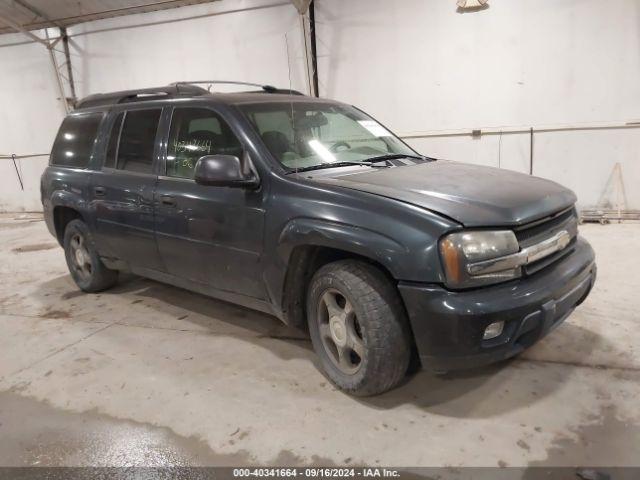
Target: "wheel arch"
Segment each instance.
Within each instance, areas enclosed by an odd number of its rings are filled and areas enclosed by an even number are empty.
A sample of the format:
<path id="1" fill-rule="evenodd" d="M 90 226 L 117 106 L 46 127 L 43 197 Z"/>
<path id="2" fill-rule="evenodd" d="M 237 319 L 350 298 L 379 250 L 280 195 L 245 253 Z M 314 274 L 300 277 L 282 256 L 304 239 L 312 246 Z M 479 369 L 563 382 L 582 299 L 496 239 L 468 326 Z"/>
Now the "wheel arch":
<path id="1" fill-rule="evenodd" d="M 80 211 L 75 208 L 68 206 L 60 205 L 53 208 L 53 219 L 56 237 L 60 245 L 62 246 L 64 241 L 64 234 L 66 227 L 72 220 L 78 219 L 85 221 Z"/>
<path id="2" fill-rule="evenodd" d="M 372 265 L 381 271 L 395 287 L 399 276 L 397 265 L 392 262 L 392 258 L 398 258 L 398 253 L 406 253 L 406 249 L 394 239 L 372 231 L 349 225 L 308 219 L 297 219 L 290 222 L 279 237 L 279 256 L 285 260 L 286 270 L 280 293 L 282 317 L 287 324 L 300 327 L 304 326 L 306 317 L 305 306 L 305 298 L 310 279 L 319 268 L 334 261 L 345 259 L 356 259 Z"/>
<path id="3" fill-rule="evenodd" d="M 51 197 L 51 217 L 56 238 L 61 245 L 63 244 L 65 228 L 69 222 L 75 219 L 79 219 L 87 223 L 86 202 L 79 194 L 64 190 L 57 190 Z"/>
<path id="4" fill-rule="evenodd" d="M 84 221 L 84 219 L 79 211 L 71 207 L 59 206 L 53 208 L 53 222 L 56 232 L 56 238 L 61 246 L 64 242 L 64 232 L 70 222 L 77 219 Z"/>

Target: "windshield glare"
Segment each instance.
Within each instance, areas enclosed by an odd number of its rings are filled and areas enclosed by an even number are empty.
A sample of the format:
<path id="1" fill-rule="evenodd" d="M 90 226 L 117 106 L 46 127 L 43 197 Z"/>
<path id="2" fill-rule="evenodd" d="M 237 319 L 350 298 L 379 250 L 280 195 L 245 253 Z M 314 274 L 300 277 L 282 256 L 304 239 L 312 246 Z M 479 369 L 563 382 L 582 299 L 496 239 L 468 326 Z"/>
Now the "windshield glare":
<path id="1" fill-rule="evenodd" d="M 392 154 L 409 155 L 417 154 L 380 124 L 360 111 L 350 106 L 295 101 L 290 103 L 273 103 L 244 105 L 240 108 L 257 129 L 267 147 L 276 159 L 289 169 L 307 168 L 323 164 L 342 162 L 364 162 L 373 157 Z"/>

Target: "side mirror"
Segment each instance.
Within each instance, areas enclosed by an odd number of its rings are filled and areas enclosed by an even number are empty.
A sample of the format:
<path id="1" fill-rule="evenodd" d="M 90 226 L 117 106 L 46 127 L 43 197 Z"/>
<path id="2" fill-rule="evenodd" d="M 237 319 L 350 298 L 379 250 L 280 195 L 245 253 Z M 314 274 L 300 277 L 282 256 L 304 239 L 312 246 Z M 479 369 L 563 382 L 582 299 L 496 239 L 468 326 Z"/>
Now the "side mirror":
<path id="1" fill-rule="evenodd" d="M 235 156 L 231 155 L 209 155 L 201 157 L 196 163 L 194 175 L 195 182 L 202 185 L 231 187 L 240 188 L 257 188 L 259 185 L 259 179 L 250 166 L 250 160 L 246 153 L 242 160 Z"/>

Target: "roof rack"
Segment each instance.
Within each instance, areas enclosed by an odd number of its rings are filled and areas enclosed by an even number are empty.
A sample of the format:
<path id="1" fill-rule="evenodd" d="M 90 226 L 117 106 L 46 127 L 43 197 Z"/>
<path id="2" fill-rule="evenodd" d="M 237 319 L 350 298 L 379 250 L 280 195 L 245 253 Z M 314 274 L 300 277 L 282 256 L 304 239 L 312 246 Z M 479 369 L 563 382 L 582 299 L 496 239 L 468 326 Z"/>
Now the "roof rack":
<path id="1" fill-rule="evenodd" d="M 194 96 L 205 95 L 209 93 L 206 89 L 193 85 L 186 84 L 179 86 L 174 84 L 169 86 L 121 91 L 109 93 L 91 95 L 79 100 L 76 105 L 76 109 L 107 105 L 140 101 L 173 98 L 181 96 Z"/>
<path id="2" fill-rule="evenodd" d="M 285 89 L 281 89 L 268 85 L 262 85 L 246 82 L 232 81 L 206 80 L 204 81 L 188 81 L 174 82 L 168 86 L 153 88 L 130 90 L 99 94 L 90 95 L 78 101 L 76 105 L 76 109 L 80 109 L 94 107 L 141 101 L 157 100 L 188 96 L 199 96 L 209 94 L 211 85 L 216 84 L 231 84 L 258 87 L 262 90 L 258 92 L 297 95 L 305 95 L 300 92 L 293 90 Z M 205 84 L 210 86 L 206 89 L 198 86 L 198 84 Z"/>
<path id="3" fill-rule="evenodd" d="M 270 85 L 263 85 L 254 83 L 238 81 L 210 80 L 200 80 L 198 81 L 185 81 L 175 82 L 170 85 L 178 87 L 193 85 L 208 85 L 207 91 L 210 91 L 211 86 L 215 84 L 225 84 L 258 87 L 265 93 L 276 93 L 298 95 L 305 95 L 299 91 L 288 89 L 280 89 Z"/>

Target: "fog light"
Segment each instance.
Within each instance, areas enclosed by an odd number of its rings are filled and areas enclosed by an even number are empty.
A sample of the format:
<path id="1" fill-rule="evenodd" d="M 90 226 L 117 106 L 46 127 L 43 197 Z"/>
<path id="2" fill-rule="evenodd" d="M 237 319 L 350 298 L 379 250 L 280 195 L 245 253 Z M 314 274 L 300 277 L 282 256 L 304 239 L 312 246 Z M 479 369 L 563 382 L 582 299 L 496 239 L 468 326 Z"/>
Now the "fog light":
<path id="1" fill-rule="evenodd" d="M 484 332 L 483 339 L 486 340 L 492 339 L 498 337 L 502 333 L 504 325 L 504 321 L 500 321 L 498 322 L 494 322 L 487 326 Z"/>

